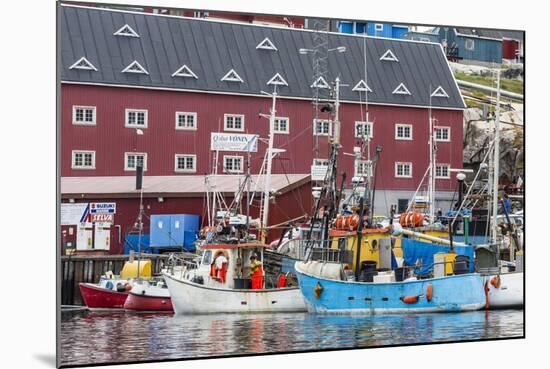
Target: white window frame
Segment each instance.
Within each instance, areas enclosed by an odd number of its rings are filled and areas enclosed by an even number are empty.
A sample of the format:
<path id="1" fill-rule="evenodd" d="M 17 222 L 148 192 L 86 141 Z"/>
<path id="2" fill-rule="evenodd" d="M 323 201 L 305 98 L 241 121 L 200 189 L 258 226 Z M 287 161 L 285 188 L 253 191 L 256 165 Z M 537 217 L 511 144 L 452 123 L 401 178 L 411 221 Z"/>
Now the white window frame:
<path id="1" fill-rule="evenodd" d="M 284 78 L 278 73 L 276 73 L 267 83 L 267 85 L 275 85 L 288 86 L 288 84 Z"/>
<path id="2" fill-rule="evenodd" d="M 413 140 L 413 126 L 412 124 L 396 123 L 395 126 L 395 140 L 409 140 L 407 141 Z M 399 128 L 409 128 L 410 136 L 411 137 L 400 137 L 398 133 L 399 132 Z"/>
<path id="3" fill-rule="evenodd" d="M 314 81 L 310 87 L 312 88 L 316 88 L 329 89 L 330 87 L 330 86 L 322 76 L 321 76 Z"/>
<path id="4" fill-rule="evenodd" d="M 313 135 L 316 136 L 331 136 L 332 132 L 332 123 L 330 120 L 326 119 L 314 119 L 313 122 Z M 328 123 L 328 131 L 327 133 L 321 132 L 323 133 L 318 133 L 317 126 L 318 123 L 323 123 L 321 124 Z"/>
<path id="5" fill-rule="evenodd" d="M 125 127 L 130 128 L 148 128 L 148 110 L 146 109 L 140 109 L 126 108 L 125 111 Z M 132 112 L 139 113 L 145 113 L 144 116 L 144 125 L 135 124 L 131 124 L 128 122 L 129 118 L 129 114 Z M 136 123 L 137 121 L 137 116 L 136 118 Z"/>
<path id="6" fill-rule="evenodd" d="M 467 38 L 465 41 L 464 46 L 466 50 L 470 51 L 474 51 L 475 49 L 475 40 L 471 39 L 472 38 Z"/>
<path id="7" fill-rule="evenodd" d="M 450 179 L 450 165 L 448 164 L 436 164 L 435 169 L 435 178 L 438 179 Z M 447 168 L 447 174 L 446 176 L 440 175 L 437 174 L 438 170 L 438 168 Z"/>
<path id="8" fill-rule="evenodd" d="M 359 135 L 358 134 L 358 126 L 362 125 L 363 126 L 367 126 L 369 127 L 368 132 L 369 130 L 369 137 L 367 138 L 372 139 L 373 137 L 373 122 L 363 121 L 355 121 L 355 126 L 354 137 L 357 138 L 362 138 L 365 136 Z"/>
<path id="9" fill-rule="evenodd" d="M 186 65 L 184 65 L 177 70 L 177 71 L 172 74 L 172 77 L 176 77 L 193 78 L 198 79 L 197 75 Z"/>
<path id="10" fill-rule="evenodd" d="M 400 83 L 394 90 L 392 93 L 392 94 L 403 95 L 411 95 L 410 91 L 408 89 L 405 85 L 404 83 Z"/>
<path id="11" fill-rule="evenodd" d="M 243 156 L 235 155 L 224 155 L 223 160 L 223 172 L 229 174 L 242 174 L 244 171 L 244 158 Z M 240 169 L 236 170 L 232 170 L 230 171 L 225 168 L 227 168 L 226 161 L 228 159 L 240 159 Z"/>
<path id="12" fill-rule="evenodd" d="M 384 25 L 380 23 L 375 23 L 375 31 L 380 32 L 378 31 L 383 31 Z"/>
<path id="13" fill-rule="evenodd" d="M 97 71 L 97 68 L 88 60 L 84 57 L 82 57 L 79 59 L 68 68 L 71 69 L 75 69 L 84 70 Z M 80 62 L 84 62 L 86 64 L 83 66 L 78 64 L 82 63 Z"/>
<path id="14" fill-rule="evenodd" d="M 190 112 L 176 111 L 175 114 L 175 129 L 177 130 L 192 131 L 196 131 L 197 129 L 197 113 L 195 112 Z M 189 116 L 193 116 L 193 127 L 181 126 L 179 124 L 179 117 L 182 115 Z M 187 125 L 187 121 L 186 119 L 186 123 Z"/>
<path id="15" fill-rule="evenodd" d="M 431 97 L 443 97 L 447 98 L 449 97 L 445 90 L 440 86 L 439 86 L 432 92 Z"/>
<path id="16" fill-rule="evenodd" d="M 136 171 L 136 167 L 132 168 L 128 166 L 128 157 L 131 156 L 139 156 L 137 155 L 143 156 L 143 172 L 147 171 L 147 153 L 139 152 L 125 152 L 124 155 L 124 170 L 127 171 Z M 137 161 L 136 159 L 136 163 L 137 165 Z"/>
<path id="17" fill-rule="evenodd" d="M 290 120 L 289 122 L 289 117 L 276 117 L 275 120 L 274 124 L 273 131 L 275 134 L 289 134 L 289 126 Z M 277 124 L 279 120 L 279 125 L 281 120 L 285 120 L 286 122 L 286 130 L 281 130 L 280 128 L 280 124 L 278 127 Z"/>
<path id="18" fill-rule="evenodd" d="M 130 26 L 127 24 L 126 24 L 112 34 L 118 36 L 130 37 L 134 37 L 138 38 L 140 37 L 138 33 Z M 125 30 L 130 31 L 128 32 L 124 32 Z"/>
<path id="19" fill-rule="evenodd" d="M 80 170 L 95 170 L 96 168 L 96 160 L 95 156 L 96 152 L 92 150 L 72 150 L 71 161 L 71 169 Z M 76 154 L 90 154 L 92 155 L 91 159 L 92 163 L 91 166 L 85 166 L 84 163 L 84 156 L 83 159 L 83 164 L 79 166 L 78 167 L 75 163 L 75 158 Z"/>
<path id="20" fill-rule="evenodd" d="M 224 131 L 237 132 L 244 132 L 245 130 L 245 115 L 243 114 L 224 114 Z M 228 118 L 230 117 L 240 117 L 241 119 L 241 128 L 229 128 L 227 124 L 228 122 Z"/>
<path id="21" fill-rule="evenodd" d="M 392 49 L 387 49 L 387 51 L 381 56 L 379 60 L 392 61 L 399 62 L 398 58 L 395 55 L 391 50 Z"/>
<path id="22" fill-rule="evenodd" d="M 243 79 L 241 78 L 237 72 L 233 69 L 232 69 L 226 73 L 221 79 L 221 81 L 232 82 L 244 83 Z"/>
<path id="23" fill-rule="evenodd" d="M 148 75 L 149 74 L 147 70 L 136 60 L 135 60 L 132 62 L 120 72 L 123 73 L 142 74 L 144 74 Z M 137 66 L 137 70 L 132 69 Z"/>
<path id="24" fill-rule="evenodd" d="M 256 49 L 270 50 L 277 51 L 279 51 L 268 37 L 267 37 L 261 41 L 256 47 Z"/>
<path id="25" fill-rule="evenodd" d="M 396 178 L 412 178 L 413 168 L 413 164 L 410 162 L 395 162 L 395 173 L 394 173 Z M 410 169 L 409 170 L 410 174 L 408 175 L 399 175 L 398 173 L 398 169 L 400 165 L 405 165 L 409 166 Z"/>
<path id="26" fill-rule="evenodd" d="M 359 160 L 357 163 L 357 164 L 354 169 L 354 176 L 357 177 L 372 177 L 372 162 L 369 170 L 370 174 L 359 170 L 359 167 L 366 165 L 368 166 L 369 162 L 368 160 Z"/>
<path id="27" fill-rule="evenodd" d="M 352 89 L 352 91 L 355 91 L 372 92 L 372 89 L 367 84 L 364 80 L 360 80 Z"/>
<path id="28" fill-rule="evenodd" d="M 73 105 L 72 110 L 72 123 L 73 125 L 94 126 L 96 125 L 96 106 L 91 106 Z M 81 121 L 77 121 L 76 118 L 76 112 L 78 109 L 91 110 L 92 110 L 92 120 L 91 122 Z M 85 116 L 85 111 L 84 113 L 84 118 Z"/>
<path id="29" fill-rule="evenodd" d="M 437 142 L 450 142 L 451 140 L 451 128 L 448 126 L 438 126 L 434 127 L 434 141 Z M 437 138 L 437 132 L 438 130 L 442 130 L 440 131 L 446 130 L 447 132 L 447 139 Z"/>
<path id="30" fill-rule="evenodd" d="M 178 173 L 196 173 L 197 162 L 197 158 L 195 154 L 175 154 L 174 171 Z M 187 159 L 188 158 L 192 158 L 193 160 L 193 168 L 191 169 L 183 168 L 178 168 L 178 160 L 179 158 L 183 158 Z"/>

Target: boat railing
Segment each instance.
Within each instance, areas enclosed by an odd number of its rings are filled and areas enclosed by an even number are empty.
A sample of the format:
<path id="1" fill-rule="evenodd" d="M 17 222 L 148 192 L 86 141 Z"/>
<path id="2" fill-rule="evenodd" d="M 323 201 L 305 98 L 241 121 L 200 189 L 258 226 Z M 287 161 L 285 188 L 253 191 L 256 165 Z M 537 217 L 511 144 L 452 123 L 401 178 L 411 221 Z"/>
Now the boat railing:
<path id="1" fill-rule="evenodd" d="M 198 268 L 198 263 L 194 260 L 190 260 L 179 255 L 174 253 L 171 253 L 167 261 L 167 269 L 170 274 L 174 274 L 175 269 L 187 270 L 196 269 Z"/>

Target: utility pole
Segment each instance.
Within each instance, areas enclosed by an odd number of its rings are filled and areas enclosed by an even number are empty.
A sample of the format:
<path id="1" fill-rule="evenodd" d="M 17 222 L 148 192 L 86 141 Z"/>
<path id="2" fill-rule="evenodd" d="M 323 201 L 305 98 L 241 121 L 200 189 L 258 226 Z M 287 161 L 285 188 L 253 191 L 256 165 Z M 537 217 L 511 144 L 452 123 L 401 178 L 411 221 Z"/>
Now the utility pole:
<path id="1" fill-rule="evenodd" d="M 495 115 L 495 131 L 493 163 L 492 180 L 492 218 L 491 237 L 493 242 L 497 242 L 498 226 L 497 222 L 498 200 L 499 169 L 500 155 L 500 70 L 497 69 L 497 101 Z M 498 242 L 497 244 L 497 256 L 499 251 Z"/>

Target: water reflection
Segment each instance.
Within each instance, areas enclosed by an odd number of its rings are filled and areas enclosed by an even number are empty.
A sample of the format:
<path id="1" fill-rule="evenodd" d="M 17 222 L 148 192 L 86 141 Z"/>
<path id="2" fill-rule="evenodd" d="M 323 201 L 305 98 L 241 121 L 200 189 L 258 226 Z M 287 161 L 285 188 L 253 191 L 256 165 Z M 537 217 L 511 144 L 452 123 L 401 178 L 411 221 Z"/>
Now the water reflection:
<path id="1" fill-rule="evenodd" d="M 150 314 L 75 312 L 62 314 L 61 340 L 62 348 L 61 355 L 63 364 L 84 364 L 215 356 L 269 352 L 299 351 L 338 348 L 383 346 L 427 342 L 437 342 L 506 337 L 519 337 L 523 335 L 523 311 L 519 310 L 486 311 L 451 314 L 434 314 L 367 316 L 331 316 L 302 313 L 242 315 L 235 314 L 182 316 Z"/>

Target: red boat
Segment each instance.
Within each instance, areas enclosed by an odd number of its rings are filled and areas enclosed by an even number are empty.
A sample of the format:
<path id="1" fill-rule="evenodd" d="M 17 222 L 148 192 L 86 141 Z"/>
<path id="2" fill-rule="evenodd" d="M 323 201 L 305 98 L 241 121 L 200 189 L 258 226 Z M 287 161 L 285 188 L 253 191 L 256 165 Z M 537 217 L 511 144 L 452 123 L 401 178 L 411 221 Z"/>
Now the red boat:
<path id="1" fill-rule="evenodd" d="M 79 286 L 83 301 L 86 306 L 91 309 L 122 309 L 129 294 L 129 288 L 125 287 L 124 292 L 112 289 L 114 287 L 108 288 L 110 286 L 104 286 L 100 283 L 99 285 L 87 283 L 80 283 Z"/>
<path id="2" fill-rule="evenodd" d="M 152 312 L 150 311 L 165 312 L 173 312 L 172 304 L 169 292 L 163 281 L 138 281 L 133 286 L 124 304 L 124 308 L 128 310 L 139 311 L 145 311 Z"/>

